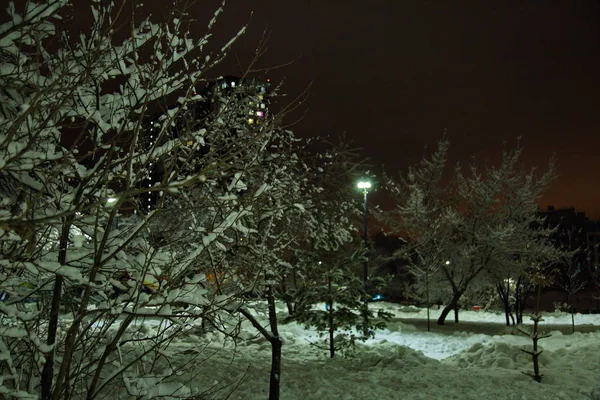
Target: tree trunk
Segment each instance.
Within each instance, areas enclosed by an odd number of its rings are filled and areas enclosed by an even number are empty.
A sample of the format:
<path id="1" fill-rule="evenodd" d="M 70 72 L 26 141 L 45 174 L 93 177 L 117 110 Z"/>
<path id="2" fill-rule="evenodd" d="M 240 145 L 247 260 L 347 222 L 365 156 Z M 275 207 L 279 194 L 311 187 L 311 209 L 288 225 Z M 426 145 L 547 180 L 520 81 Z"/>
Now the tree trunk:
<path id="1" fill-rule="evenodd" d="M 453 308 L 454 308 L 454 315 L 455 323 L 459 323 L 459 308 L 457 303 L 456 303 Z"/>
<path id="2" fill-rule="evenodd" d="M 571 315 L 572 325 L 572 333 L 576 332 L 575 331 L 574 316 L 573 297 L 571 293 L 569 293 L 569 303 Z"/>
<path id="3" fill-rule="evenodd" d="M 275 300 L 269 287 L 267 290 L 267 299 L 270 331 L 261 324 L 248 310 L 243 307 L 239 310 L 242 315 L 247 318 L 250 323 L 268 340 L 271 345 L 272 355 L 269 390 L 269 400 L 279 400 L 280 396 L 281 353 L 282 345 L 282 341 L 278 335 L 277 316 L 276 318 Z"/>
<path id="4" fill-rule="evenodd" d="M 527 286 L 522 277 L 519 277 L 516 284 L 515 289 L 515 309 L 516 319 L 517 324 L 523 324 L 523 315 L 524 309 L 526 305 L 526 299 L 531 289 Z"/>
<path id="5" fill-rule="evenodd" d="M 334 318 L 333 301 L 330 296 L 328 302 L 327 302 L 329 329 L 329 344 L 330 358 L 334 358 L 335 354 L 335 340 L 334 331 L 335 333 Z M 328 279 L 328 292 L 331 297 L 332 289 L 332 277 L 330 273 Z"/>
<path id="6" fill-rule="evenodd" d="M 333 307 L 333 303 L 329 303 L 329 342 L 330 358 L 334 358 L 335 354 L 335 329 L 334 322 Z"/>
<path id="7" fill-rule="evenodd" d="M 455 310 L 455 322 L 458 323 L 458 301 L 462 295 L 462 292 L 454 292 L 451 302 L 447 305 L 444 308 L 437 321 L 437 325 L 443 325 L 445 324 L 445 320 L 447 316 L 451 310 Z"/>
<path id="8" fill-rule="evenodd" d="M 429 289 L 429 277 L 428 270 L 427 268 L 425 272 L 426 284 L 426 296 L 427 316 L 427 330 L 429 333 L 431 329 L 430 326 L 430 308 Z"/>
<path id="9" fill-rule="evenodd" d="M 503 284 L 497 284 L 497 290 L 499 295 L 502 303 L 505 315 L 505 320 L 506 326 L 511 326 L 511 318 L 514 325 L 514 318 L 511 311 L 510 307 L 509 294 L 509 287 L 506 291 L 502 285 Z"/>
<path id="10" fill-rule="evenodd" d="M 295 314 L 295 303 L 291 301 L 287 300 L 289 301 L 286 301 L 287 308 L 288 310 L 288 314 L 291 316 Z"/>
<path id="11" fill-rule="evenodd" d="M 48 331 L 47 344 L 50 345 L 54 345 L 57 331 L 61 297 L 63 280 L 63 276 L 57 275 L 55 281 L 53 293 Z M 41 376 L 41 398 L 44 400 L 49 400 L 52 396 L 52 389 L 54 370 L 54 348 L 45 354 L 45 361 Z"/>
<path id="12" fill-rule="evenodd" d="M 440 315 L 437 321 L 437 325 L 443 325 L 445 324 L 445 320 L 447 316 L 452 309 L 452 305 L 450 304 L 449 304 L 445 306 Z"/>
<path id="13" fill-rule="evenodd" d="M 282 343 L 280 338 L 277 336 L 271 340 L 272 352 L 272 362 L 270 375 L 269 396 L 269 400 L 279 400 L 280 396 L 280 385 L 281 363 L 281 355 Z"/>
<path id="14" fill-rule="evenodd" d="M 60 311 L 60 304 L 62 296 L 64 277 L 56 274 L 48 327 L 47 345 L 55 347 L 45 355 L 46 360 L 41 375 L 41 399 L 48 400 L 52 398 L 52 388 L 54 377 L 54 361 L 56 348 L 55 343 L 58 326 L 58 322 Z M 66 218 L 62 227 L 61 235 L 59 241 L 59 248 L 58 261 L 61 266 L 66 264 L 68 240 L 70 229 L 74 216 Z"/>
<path id="15" fill-rule="evenodd" d="M 269 400 L 279 400 L 280 396 L 281 357 L 282 342 L 278 333 L 278 327 L 275 302 L 275 299 L 272 292 L 272 288 L 268 288 L 267 296 L 269 315 L 269 319 L 271 334 L 268 338 L 271 344 L 272 350 L 272 362 L 270 375 L 269 396 Z"/>
<path id="16" fill-rule="evenodd" d="M 117 350 L 118 345 L 121 340 L 127 329 L 134 320 L 134 316 L 128 315 L 121 325 L 117 333 L 112 340 L 111 343 L 106 346 L 104 351 L 101 357 L 96 362 L 97 367 L 91 382 L 87 390 L 87 400 L 92 400 L 97 393 L 95 393 L 98 386 L 100 382 L 102 371 L 106 364 L 107 359 L 113 352 Z"/>
<path id="17" fill-rule="evenodd" d="M 286 305 L 288 310 L 288 314 L 291 316 L 295 314 L 295 303 L 292 299 L 292 297 L 289 293 L 288 290 L 289 290 L 285 280 L 285 275 L 282 280 L 281 287 L 281 288 Z"/>

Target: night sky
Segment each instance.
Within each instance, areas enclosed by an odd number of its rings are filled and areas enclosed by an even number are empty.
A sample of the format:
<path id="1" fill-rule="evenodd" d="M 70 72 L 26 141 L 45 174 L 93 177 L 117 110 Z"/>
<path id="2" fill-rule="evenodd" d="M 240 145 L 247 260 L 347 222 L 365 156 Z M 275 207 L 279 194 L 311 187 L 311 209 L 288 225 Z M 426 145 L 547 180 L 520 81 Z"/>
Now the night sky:
<path id="1" fill-rule="evenodd" d="M 288 121 L 304 116 L 292 129 L 301 137 L 328 135 L 334 138 L 344 133 L 374 165 L 384 165 L 388 172 L 396 172 L 420 160 L 425 147 L 433 148 L 446 128 L 451 142 L 451 162 L 468 163 L 472 155 L 480 162 L 497 162 L 504 144 L 512 148 L 519 136 L 525 148 L 526 166 L 544 170 L 551 155 L 557 155 L 559 177 L 539 205 L 572 206 L 594 218 L 600 217 L 600 2 L 593 0 L 518 1 L 336 0 L 228 0 L 213 36 L 213 43 L 220 47 L 243 25 L 250 22 L 249 30 L 235 45 L 228 59 L 214 71 L 213 75 L 241 75 L 249 63 L 265 29 L 270 32 L 268 51 L 255 67 L 270 68 L 293 62 L 284 68 L 272 68 L 267 75 L 274 82 L 284 82 L 284 91 L 292 100 L 310 86 L 308 98 Z M 205 33 L 206 23 L 222 0 L 198 0 L 191 15 L 198 20 L 198 37 Z M 155 12 L 166 4 L 148 3 Z"/>
<path id="2" fill-rule="evenodd" d="M 485 2 L 481 1 L 319 0 L 228 0 L 216 40 L 233 32 L 253 14 L 248 32 L 234 47 L 235 56 L 246 67 L 265 28 L 271 32 L 267 53 L 259 63 L 260 67 L 275 66 L 295 60 L 292 65 L 270 71 L 269 76 L 275 82 L 285 78 L 285 92 L 294 98 L 312 83 L 309 98 L 301 107 L 306 116 L 292 128 L 300 136 L 346 134 L 374 164 L 384 164 L 389 172 L 402 169 L 420 159 L 425 146 L 432 147 L 447 128 L 454 161 L 468 162 L 473 154 L 477 160 L 496 161 L 505 141 L 511 147 L 521 136 L 528 165 L 544 168 L 550 156 L 556 154 L 560 176 L 542 200 L 540 205 L 573 206 L 594 217 L 600 216 L 600 164 L 598 152 L 600 141 L 600 2 L 566 0 Z M 242 72 L 234 56 L 217 72 L 238 75 Z M 219 1 L 205 0 L 197 4 L 198 15 L 205 14 Z"/>

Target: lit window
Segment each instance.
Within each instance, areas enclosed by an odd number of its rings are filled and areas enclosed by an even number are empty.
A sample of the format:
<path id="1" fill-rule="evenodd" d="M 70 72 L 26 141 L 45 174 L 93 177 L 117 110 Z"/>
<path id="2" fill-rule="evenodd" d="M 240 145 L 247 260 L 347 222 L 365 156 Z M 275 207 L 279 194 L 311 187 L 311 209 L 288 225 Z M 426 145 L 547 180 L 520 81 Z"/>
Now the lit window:
<path id="1" fill-rule="evenodd" d="M 266 107 L 267 106 L 263 103 L 261 103 L 260 107 L 261 109 L 265 109 Z"/>
<path id="2" fill-rule="evenodd" d="M 263 100 L 263 95 L 261 94 L 258 95 L 258 100 Z"/>
<path id="3" fill-rule="evenodd" d="M 263 118 L 264 116 L 264 112 L 262 111 L 256 111 L 256 115 L 259 117 Z"/>
<path id="4" fill-rule="evenodd" d="M 249 124 L 253 124 L 254 123 L 254 119 L 253 118 L 249 118 L 248 121 Z"/>
<path id="5" fill-rule="evenodd" d="M 231 82 L 231 87 L 235 87 L 235 82 Z"/>

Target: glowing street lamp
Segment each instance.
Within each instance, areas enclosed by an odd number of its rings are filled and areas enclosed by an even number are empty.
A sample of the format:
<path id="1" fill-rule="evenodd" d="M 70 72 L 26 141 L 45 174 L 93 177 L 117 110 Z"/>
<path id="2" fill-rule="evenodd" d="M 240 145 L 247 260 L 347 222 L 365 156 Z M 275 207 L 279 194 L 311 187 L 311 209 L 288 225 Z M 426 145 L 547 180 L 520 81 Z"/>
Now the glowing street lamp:
<path id="1" fill-rule="evenodd" d="M 106 200 L 106 207 L 113 209 L 114 205 L 115 207 L 119 199 L 115 197 L 108 197 Z M 119 226 L 119 216 L 118 209 L 115 214 L 115 226 L 118 230 Z"/>
<path id="2" fill-rule="evenodd" d="M 363 189 L 365 193 L 371 188 L 371 183 L 368 181 L 361 181 L 357 183 L 357 187 L 360 189 Z"/>

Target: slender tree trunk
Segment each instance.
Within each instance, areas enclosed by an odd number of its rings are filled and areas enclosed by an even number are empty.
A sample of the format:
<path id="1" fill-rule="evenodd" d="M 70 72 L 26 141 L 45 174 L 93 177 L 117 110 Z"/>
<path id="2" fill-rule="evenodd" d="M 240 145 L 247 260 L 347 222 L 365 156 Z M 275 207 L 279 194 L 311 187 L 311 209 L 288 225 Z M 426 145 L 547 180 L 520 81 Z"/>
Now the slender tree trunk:
<path id="1" fill-rule="evenodd" d="M 110 344 L 107 345 L 102 355 L 97 362 L 97 367 L 91 382 L 87 390 L 87 400 L 90 400 L 94 398 L 96 394 L 96 390 L 100 382 L 101 374 L 103 369 L 106 364 L 106 361 L 110 355 L 112 353 L 117 349 L 118 345 L 122 338 L 126 330 L 134 320 L 134 316 L 130 315 L 122 322 L 117 333 L 114 337 Z"/>
<path id="2" fill-rule="evenodd" d="M 272 362 L 270 375 L 269 396 L 269 400 L 280 400 L 280 384 L 281 362 L 281 355 L 282 343 L 280 337 L 276 337 L 271 341 L 272 349 Z"/>
<path id="3" fill-rule="evenodd" d="M 459 308 L 458 303 L 455 303 L 454 308 L 453 306 L 454 311 L 454 315 L 455 323 L 459 323 Z"/>
<path id="4" fill-rule="evenodd" d="M 57 328 L 58 328 L 58 320 L 60 308 L 61 295 L 64 276 L 57 275 L 55 281 L 53 293 L 48 331 L 47 344 L 51 346 L 55 344 Z M 41 397 L 43 400 L 47 400 L 51 399 L 52 393 L 51 391 L 53 382 L 54 366 L 54 348 L 45 354 L 45 361 L 41 376 Z"/>
<path id="5" fill-rule="evenodd" d="M 573 297 L 571 293 L 569 293 L 569 302 L 571 315 L 572 325 L 572 333 L 576 332 L 575 331 L 574 316 Z"/>
<path id="6" fill-rule="evenodd" d="M 288 314 L 291 316 L 294 315 L 295 311 L 295 307 L 291 297 L 288 292 L 288 288 L 284 277 L 282 280 L 281 287 L 283 295 L 284 294 L 286 305 L 288 310 Z"/>
<path id="7" fill-rule="evenodd" d="M 269 289 L 267 295 L 270 327 L 272 335 L 268 338 L 271 344 L 272 350 L 272 356 L 269 391 L 269 400 L 280 400 L 280 386 L 282 342 L 278 333 L 278 328 L 275 303 L 275 300 L 271 289 Z"/>
<path id="8" fill-rule="evenodd" d="M 452 305 L 451 304 L 447 304 L 443 309 L 437 321 L 437 325 L 444 325 L 445 323 L 445 319 L 452 309 Z"/>
<path id="9" fill-rule="evenodd" d="M 427 317 L 427 330 L 429 333 L 431 329 L 430 326 L 430 309 L 429 288 L 429 275 L 428 270 L 427 268 L 425 272 L 426 288 L 426 297 Z"/>
<path id="10" fill-rule="evenodd" d="M 49 323 L 48 328 L 47 345 L 51 346 L 55 346 L 56 335 L 58 327 L 58 320 L 60 312 L 60 304 L 62 296 L 64 277 L 60 275 L 56 275 L 51 306 Z M 41 376 L 41 399 L 48 400 L 52 398 L 52 388 L 54 377 L 54 362 L 56 349 L 55 347 L 45 355 L 45 361 Z M 58 261 L 60 265 L 66 264 L 68 237 L 73 217 L 69 217 L 64 221 L 59 242 L 59 248 Z"/>
<path id="11" fill-rule="evenodd" d="M 526 298 L 530 291 L 530 289 L 526 288 L 522 276 L 517 279 L 515 290 L 515 309 L 517 324 L 523 324 L 523 315 L 524 309 L 526 305 Z"/>
<path id="12" fill-rule="evenodd" d="M 277 316 L 276 315 L 275 300 L 270 287 L 267 290 L 267 296 L 268 311 L 270 331 L 261 324 L 248 310 L 243 307 L 239 310 L 242 315 L 247 318 L 250 323 L 271 343 L 272 354 L 269 389 L 269 400 L 279 400 L 280 396 L 280 384 L 281 364 L 282 342 L 278 334 Z"/>
<path id="13" fill-rule="evenodd" d="M 438 326 L 439 325 L 444 325 L 446 317 L 447 317 L 451 310 L 455 310 L 455 322 L 458 323 L 458 301 L 462 295 L 462 291 L 454 292 L 451 302 L 447 305 L 444 308 L 437 321 Z"/>
<path id="14" fill-rule="evenodd" d="M 330 358 L 334 358 L 335 354 L 335 329 L 334 322 L 333 307 L 333 303 L 329 303 L 329 342 Z"/>
<path id="15" fill-rule="evenodd" d="M 510 289 L 505 290 L 502 284 L 497 284 L 497 290 L 499 295 L 502 303 L 505 315 L 505 320 L 506 326 L 511 326 L 511 318 L 514 325 L 514 318 L 512 314 L 510 309 L 509 292 Z"/>
<path id="16" fill-rule="evenodd" d="M 331 297 L 330 298 L 327 303 L 328 307 L 329 327 L 329 344 L 330 358 L 334 358 L 335 354 L 335 337 L 334 332 L 335 334 L 334 318 L 333 301 Z M 330 273 L 328 279 L 328 287 L 329 295 L 331 296 L 332 287 L 332 278 Z"/>

